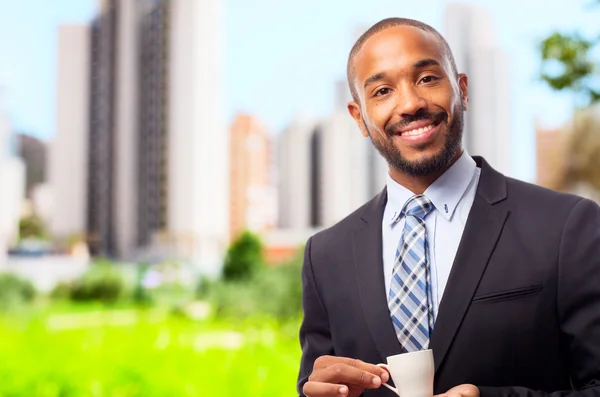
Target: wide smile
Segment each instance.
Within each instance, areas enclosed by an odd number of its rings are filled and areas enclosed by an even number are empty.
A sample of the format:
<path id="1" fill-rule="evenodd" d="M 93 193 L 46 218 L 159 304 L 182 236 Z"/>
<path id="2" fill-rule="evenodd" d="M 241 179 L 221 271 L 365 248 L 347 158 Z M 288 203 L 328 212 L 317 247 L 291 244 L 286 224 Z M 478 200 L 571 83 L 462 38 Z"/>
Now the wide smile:
<path id="1" fill-rule="evenodd" d="M 421 144 L 433 140 L 439 130 L 441 123 L 435 123 L 435 122 L 425 126 L 402 132 L 394 136 L 406 142 Z"/>

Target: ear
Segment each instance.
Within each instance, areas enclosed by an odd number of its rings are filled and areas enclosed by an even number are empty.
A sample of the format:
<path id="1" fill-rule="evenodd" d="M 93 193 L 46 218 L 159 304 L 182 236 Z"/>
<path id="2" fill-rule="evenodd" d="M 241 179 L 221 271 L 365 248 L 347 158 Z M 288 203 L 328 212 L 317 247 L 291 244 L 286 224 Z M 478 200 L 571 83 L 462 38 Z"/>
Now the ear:
<path id="1" fill-rule="evenodd" d="M 458 80 L 459 88 L 461 96 L 461 100 L 463 107 L 464 111 L 468 109 L 468 78 L 466 74 L 462 73 L 458 75 Z"/>
<path id="2" fill-rule="evenodd" d="M 369 134 L 367 129 L 364 123 L 360 106 L 358 103 L 353 101 L 348 103 L 347 107 L 350 114 L 357 124 L 360 129 L 363 136 L 365 137 L 369 137 Z"/>

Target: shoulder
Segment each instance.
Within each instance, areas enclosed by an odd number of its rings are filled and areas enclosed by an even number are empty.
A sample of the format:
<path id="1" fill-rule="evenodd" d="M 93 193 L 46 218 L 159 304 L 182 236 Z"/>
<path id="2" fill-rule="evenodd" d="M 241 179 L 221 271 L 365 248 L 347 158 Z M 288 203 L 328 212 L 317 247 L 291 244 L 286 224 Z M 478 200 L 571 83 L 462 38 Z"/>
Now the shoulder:
<path id="1" fill-rule="evenodd" d="M 337 223 L 314 234 L 311 238 L 313 248 L 316 244 L 318 246 L 327 245 L 332 241 L 347 238 L 353 234 L 353 231 L 359 229 L 364 223 L 362 216 L 368 205 L 368 202 L 356 210 Z"/>
<path id="2" fill-rule="evenodd" d="M 507 197 L 506 204 L 511 212 L 516 212 L 521 216 L 536 220 L 543 225 L 553 224 L 564 227 L 568 220 L 577 215 L 582 211 L 589 213 L 592 212 L 600 211 L 600 207 L 595 202 L 577 195 L 553 190 L 529 183 L 506 177 L 507 189 Z"/>
<path id="3" fill-rule="evenodd" d="M 581 197 L 574 194 L 556 191 L 537 185 L 508 177 L 506 178 L 508 198 L 513 202 L 531 205 L 547 206 L 548 205 L 557 205 L 561 207 L 571 208 L 584 199 Z"/>
<path id="4" fill-rule="evenodd" d="M 338 249 L 348 249 L 353 240 L 355 232 L 364 228 L 367 224 L 364 218 L 368 217 L 373 222 L 377 222 L 381 225 L 381 216 L 377 217 L 374 213 L 380 205 L 384 205 L 386 196 L 382 193 L 360 207 L 340 221 L 335 224 L 320 231 L 313 235 L 309 240 L 310 249 L 313 254 L 318 254 L 322 252 L 327 252 Z"/>

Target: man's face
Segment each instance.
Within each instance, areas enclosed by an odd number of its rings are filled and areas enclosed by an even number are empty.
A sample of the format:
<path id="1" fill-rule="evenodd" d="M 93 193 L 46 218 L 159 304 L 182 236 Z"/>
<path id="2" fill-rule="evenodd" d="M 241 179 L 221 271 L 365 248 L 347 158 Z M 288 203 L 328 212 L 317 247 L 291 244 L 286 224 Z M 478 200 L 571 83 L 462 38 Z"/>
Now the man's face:
<path id="1" fill-rule="evenodd" d="M 463 125 L 467 99 L 467 78 L 463 75 L 455 76 L 441 44 L 433 34 L 411 26 L 395 26 L 377 33 L 368 39 L 353 60 L 355 89 L 360 103 L 353 102 L 348 105 L 349 110 L 365 137 L 370 137 L 374 145 L 393 168 L 412 176 L 424 176 L 445 170 L 460 152 Z"/>

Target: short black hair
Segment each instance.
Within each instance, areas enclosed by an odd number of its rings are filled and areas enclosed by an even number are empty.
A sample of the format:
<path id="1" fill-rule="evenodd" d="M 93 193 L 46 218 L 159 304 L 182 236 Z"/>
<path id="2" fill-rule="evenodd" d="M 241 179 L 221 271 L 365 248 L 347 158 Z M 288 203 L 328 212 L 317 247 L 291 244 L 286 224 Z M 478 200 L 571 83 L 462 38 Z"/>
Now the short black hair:
<path id="1" fill-rule="evenodd" d="M 352 48 L 348 57 L 347 70 L 347 77 L 350 90 L 354 101 L 358 102 L 358 94 L 354 86 L 354 71 L 353 60 L 355 56 L 360 50 L 368 39 L 375 34 L 389 28 L 397 26 L 412 26 L 433 34 L 442 45 L 445 55 L 449 61 L 454 75 L 458 77 L 458 73 L 454 57 L 449 45 L 442 35 L 435 29 L 429 25 L 416 20 L 405 18 L 388 18 L 380 21 L 371 27 L 364 33 L 360 36 Z"/>

